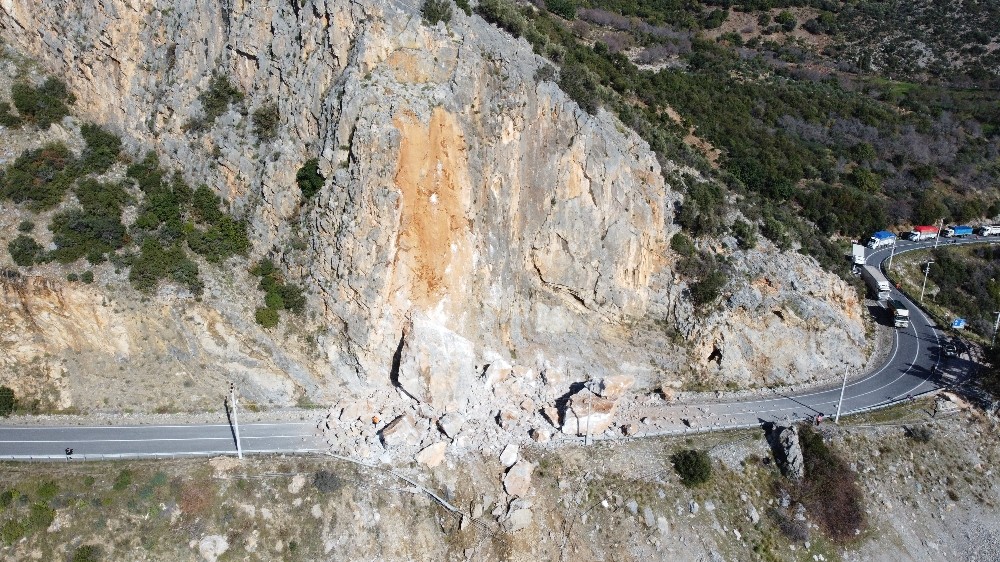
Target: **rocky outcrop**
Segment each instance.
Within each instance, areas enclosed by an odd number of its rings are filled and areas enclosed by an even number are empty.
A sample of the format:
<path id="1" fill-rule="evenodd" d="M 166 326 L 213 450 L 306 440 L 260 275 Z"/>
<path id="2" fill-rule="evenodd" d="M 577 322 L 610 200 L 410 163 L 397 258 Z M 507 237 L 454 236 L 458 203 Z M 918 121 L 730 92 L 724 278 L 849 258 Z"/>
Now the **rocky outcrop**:
<path id="1" fill-rule="evenodd" d="M 734 253 L 732 289 L 725 299 L 724 307 L 705 322 L 692 325 L 689 338 L 693 341 L 692 360 L 704 373 L 738 383 L 742 386 L 769 386 L 815 380 L 846 369 L 860 370 L 865 364 L 867 357 L 863 349 L 866 342 L 865 328 L 861 316 L 862 309 L 857 292 L 851 285 L 834 275 L 822 272 L 814 259 L 798 253 L 754 250 Z"/>
<path id="2" fill-rule="evenodd" d="M 214 2 L 204 0 L 108 1 L 68 6 L 54 0 L 0 2 L 0 29 L 5 39 L 66 80 L 77 97 L 80 116 L 120 132 L 135 153 L 153 147 L 166 161 L 179 166 L 192 184 L 206 182 L 251 223 L 255 254 L 272 253 L 290 277 L 310 287 L 310 308 L 318 313 L 309 334 L 317 349 L 305 368 L 295 362 L 297 386 L 361 394 L 397 383 L 408 395 L 440 412 L 464 408 L 468 373 L 489 364 L 485 383 L 502 386 L 519 377 L 505 363 L 538 375 L 547 389 L 518 380 L 518 401 L 500 415 L 507 427 L 516 427 L 534 402 L 551 401 L 553 389 L 612 374 L 630 375 L 643 388 L 656 388 L 665 378 L 713 376 L 755 384 L 808 379 L 863 360 L 864 331 L 850 289 L 797 253 L 730 252 L 738 274 L 727 294 L 726 308 L 705 320 L 695 316 L 665 244 L 674 233 L 673 208 L 681 197 L 665 184 L 658 160 L 645 143 L 604 110 L 588 116 L 552 82 L 535 80 L 535 71 L 545 63 L 527 44 L 458 9 L 448 26 L 422 24 L 417 0 Z M 227 75 L 247 96 L 204 131 L 186 126 L 203 113 L 198 97 L 215 73 Z M 304 200 L 294 181 L 296 170 L 314 156 L 327 183 L 312 200 Z M 269 101 L 277 104 L 281 116 L 275 141 L 254 138 L 252 112 Z"/>
<path id="3" fill-rule="evenodd" d="M 794 426 L 777 428 L 776 432 L 777 440 L 780 448 L 779 461 L 782 471 L 786 476 L 795 479 L 801 479 L 804 475 L 804 462 L 797 429 Z"/>

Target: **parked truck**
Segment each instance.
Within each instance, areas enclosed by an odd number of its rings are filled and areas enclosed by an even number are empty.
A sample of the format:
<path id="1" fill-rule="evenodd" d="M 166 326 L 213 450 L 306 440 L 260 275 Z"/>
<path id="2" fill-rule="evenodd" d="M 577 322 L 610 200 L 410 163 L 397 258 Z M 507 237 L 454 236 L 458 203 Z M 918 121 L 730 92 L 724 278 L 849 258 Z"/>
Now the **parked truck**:
<path id="1" fill-rule="evenodd" d="M 982 225 L 975 229 L 975 234 L 982 236 L 991 236 L 1000 234 L 1000 225 Z"/>
<path id="2" fill-rule="evenodd" d="M 892 288 L 890 283 L 877 267 L 869 265 L 865 265 L 861 271 L 862 277 L 871 290 L 872 294 L 876 296 L 877 300 L 884 300 L 888 298 Z"/>
<path id="3" fill-rule="evenodd" d="M 951 226 L 945 229 L 942 234 L 947 237 L 964 237 L 969 236 L 973 234 L 973 229 L 971 226 L 963 225 L 957 226 Z"/>
<path id="4" fill-rule="evenodd" d="M 874 233 L 868 240 L 867 246 L 872 249 L 882 248 L 881 247 L 894 245 L 896 242 L 896 236 L 891 232 L 882 230 Z"/>
<path id="5" fill-rule="evenodd" d="M 892 299 L 888 301 L 889 307 L 893 314 L 894 326 L 898 328 L 905 328 L 909 326 L 909 312 L 905 305 L 898 299 Z"/>
<path id="6" fill-rule="evenodd" d="M 905 236 L 912 241 L 922 241 L 937 238 L 939 233 L 939 228 L 932 226 L 916 226 Z"/>

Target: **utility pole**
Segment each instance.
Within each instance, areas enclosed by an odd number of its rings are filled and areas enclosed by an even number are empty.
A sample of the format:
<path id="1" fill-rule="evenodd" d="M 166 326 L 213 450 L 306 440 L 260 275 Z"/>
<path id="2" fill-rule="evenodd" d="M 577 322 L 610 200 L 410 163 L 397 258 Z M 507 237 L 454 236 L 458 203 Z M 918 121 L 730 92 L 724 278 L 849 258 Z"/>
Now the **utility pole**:
<path id="1" fill-rule="evenodd" d="M 237 448 L 238 458 L 242 460 L 243 457 L 238 424 L 237 407 L 237 401 L 235 391 L 235 384 L 231 382 L 230 387 L 231 404 L 233 416 L 233 422 Z"/>
<path id="2" fill-rule="evenodd" d="M 935 238 L 934 248 L 936 249 L 941 236 L 941 233 L 943 229 L 943 218 L 941 218 L 940 221 L 940 226 L 936 237 Z"/>
<path id="3" fill-rule="evenodd" d="M 997 315 L 997 319 L 995 323 L 994 329 L 994 333 L 991 342 L 991 346 L 992 348 L 995 343 L 995 341 L 998 327 L 1000 327 L 1000 311 L 996 311 L 993 313 Z"/>
<path id="4" fill-rule="evenodd" d="M 920 299 L 921 305 L 923 302 L 924 292 L 926 286 L 927 276 L 929 272 L 929 268 L 930 264 L 935 263 L 932 261 L 927 261 L 925 269 L 925 274 L 922 286 Z"/>
<path id="5" fill-rule="evenodd" d="M 895 242 L 894 242 L 891 247 L 891 252 L 887 268 L 887 270 L 891 270 L 895 247 Z"/>
<path id="6" fill-rule="evenodd" d="M 840 398 L 838 402 L 837 411 L 835 418 L 835 423 L 839 424 L 839 418 L 841 411 L 842 403 L 846 387 L 846 384 L 849 370 L 845 367 L 845 371 Z"/>

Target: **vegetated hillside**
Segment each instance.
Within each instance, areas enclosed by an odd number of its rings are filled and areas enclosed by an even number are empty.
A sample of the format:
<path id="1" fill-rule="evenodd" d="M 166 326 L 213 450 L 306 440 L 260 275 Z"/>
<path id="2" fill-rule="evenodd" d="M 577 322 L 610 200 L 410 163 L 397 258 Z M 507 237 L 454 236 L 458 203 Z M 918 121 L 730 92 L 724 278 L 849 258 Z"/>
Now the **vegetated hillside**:
<path id="1" fill-rule="evenodd" d="M 716 235 L 735 228 L 717 220 L 729 199 L 718 192 L 735 195 L 736 205 L 765 236 L 782 246 L 799 245 L 830 269 L 844 271 L 843 246 L 829 241 L 860 237 L 876 229 L 915 223 L 980 221 L 997 215 L 1000 168 L 1000 125 L 996 6 L 988 2 L 938 3 L 832 2 L 634 2 L 625 0 L 539 3 L 535 7 L 494 0 L 481 3 L 478 10 L 560 63 L 560 84 L 585 107 L 606 106 L 646 138 L 661 157 L 681 159 L 717 181 L 718 189 L 683 180 L 689 186 L 677 220 L 691 235 Z"/>

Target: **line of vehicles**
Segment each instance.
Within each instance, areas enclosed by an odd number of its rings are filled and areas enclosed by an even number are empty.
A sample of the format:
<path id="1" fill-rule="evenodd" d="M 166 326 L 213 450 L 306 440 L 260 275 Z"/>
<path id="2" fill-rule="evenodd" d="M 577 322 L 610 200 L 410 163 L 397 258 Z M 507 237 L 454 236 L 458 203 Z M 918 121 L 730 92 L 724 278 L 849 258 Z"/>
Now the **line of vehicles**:
<path id="1" fill-rule="evenodd" d="M 872 250 L 895 245 L 899 238 L 914 241 L 932 240 L 939 237 L 962 238 L 974 235 L 981 236 L 992 236 L 1000 234 L 1000 225 L 985 225 L 974 227 L 967 225 L 953 225 L 941 230 L 936 226 L 918 225 L 908 232 L 897 235 L 891 231 L 884 230 L 873 233 L 865 245 Z M 879 302 L 885 302 L 885 306 L 892 314 L 894 326 L 898 328 L 909 327 L 909 311 L 902 301 L 891 298 L 892 285 L 877 266 L 867 265 L 863 262 L 865 258 L 861 246 L 855 246 L 854 263 L 859 266 L 861 275 L 866 284 Z"/>
<path id="2" fill-rule="evenodd" d="M 973 235 L 982 236 L 991 236 L 1000 234 L 1000 225 L 985 225 L 974 227 L 967 225 L 959 225 L 949 226 L 941 231 L 937 226 L 917 225 L 909 232 L 901 233 L 898 237 L 895 233 L 884 230 L 873 233 L 866 244 L 870 249 L 875 249 L 895 245 L 898 238 L 913 241 L 924 241 L 940 237 L 961 238 Z"/>

